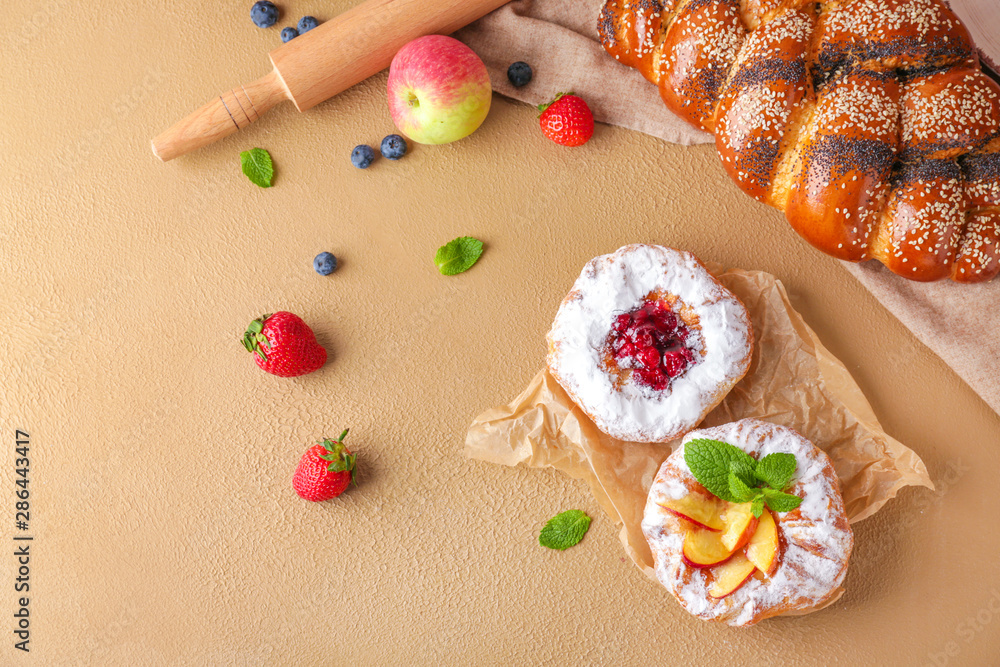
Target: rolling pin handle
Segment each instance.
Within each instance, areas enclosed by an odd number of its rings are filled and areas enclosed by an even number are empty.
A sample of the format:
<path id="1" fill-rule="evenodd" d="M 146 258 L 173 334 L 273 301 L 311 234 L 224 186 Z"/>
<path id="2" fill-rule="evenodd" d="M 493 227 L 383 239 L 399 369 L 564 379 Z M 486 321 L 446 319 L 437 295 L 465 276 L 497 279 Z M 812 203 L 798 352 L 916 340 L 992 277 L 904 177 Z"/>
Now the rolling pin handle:
<path id="1" fill-rule="evenodd" d="M 275 71 L 252 83 L 238 87 L 220 95 L 169 128 L 151 141 L 153 153 L 161 160 L 167 161 L 198 148 L 205 146 L 248 126 L 276 104 L 288 97 L 286 89 Z"/>

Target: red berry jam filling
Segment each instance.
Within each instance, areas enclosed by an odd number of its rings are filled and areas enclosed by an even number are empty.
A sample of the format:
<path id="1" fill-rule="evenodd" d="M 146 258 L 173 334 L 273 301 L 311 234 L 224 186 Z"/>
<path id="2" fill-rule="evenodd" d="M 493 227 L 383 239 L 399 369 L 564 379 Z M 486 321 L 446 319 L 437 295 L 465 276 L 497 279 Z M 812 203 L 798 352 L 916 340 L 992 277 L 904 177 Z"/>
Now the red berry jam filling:
<path id="1" fill-rule="evenodd" d="M 620 369 L 632 369 L 632 377 L 641 384 L 660 390 L 668 388 L 672 379 L 684 373 L 695 361 L 694 353 L 685 343 L 691 332 L 663 300 L 649 301 L 628 313 L 619 314 L 615 319 L 609 337 L 610 353 Z"/>

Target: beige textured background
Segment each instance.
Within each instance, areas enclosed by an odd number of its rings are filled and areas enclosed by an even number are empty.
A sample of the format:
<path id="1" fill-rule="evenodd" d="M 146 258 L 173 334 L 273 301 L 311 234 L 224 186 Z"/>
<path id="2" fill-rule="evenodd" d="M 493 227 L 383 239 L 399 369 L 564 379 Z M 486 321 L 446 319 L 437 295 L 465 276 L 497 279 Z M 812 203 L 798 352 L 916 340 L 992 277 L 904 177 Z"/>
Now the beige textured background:
<path id="1" fill-rule="evenodd" d="M 385 73 L 302 115 L 284 104 L 239 136 L 164 166 L 149 153 L 148 138 L 219 91 L 264 74 L 279 29 L 257 30 L 247 18 L 250 2 L 152 2 L 108 7 L 57 0 L 29 0 L 4 9 L 0 144 L 6 175 L 0 183 L 4 382 L 0 393 L 2 513 L 0 663 L 49 665 L 598 664 L 994 664 L 1000 650 L 999 418 L 867 294 L 838 264 L 803 245 L 778 214 L 745 198 L 729 183 L 709 147 L 683 148 L 603 125 L 584 149 L 560 148 L 539 135 L 532 109 L 497 97 L 487 123 L 469 139 L 443 147 L 417 147 L 403 160 L 356 171 L 347 158 L 355 143 L 376 143 L 393 129 L 384 102 Z M 658 242 L 692 250 L 709 260 L 776 273 L 819 336 L 853 371 L 888 431 L 923 455 L 940 491 L 909 489 L 856 530 L 857 545 L 841 603 L 820 613 L 737 631 L 688 618 L 665 592 L 627 563 L 612 522 L 602 515 L 582 484 L 548 471 L 500 468 L 462 458 L 464 430 L 478 411 L 510 400 L 540 367 L 550 318 L 585 261 L 628 242 Z M 237 341 L 251 318 L 277 308 L 302 314 L 333 354 L 321 372 L 291 381 L 259 372 Z M 30 431 L 32 509 L 31 654 L 13 650 L 14 428 Z M 289 485 L 293 468 L 310 441 L 348 426 L 360 460 L 359 486 L 338 500 L 313 506 L 297 498 Z M 596 517 L 584 542 L 563 554 L 537 546 L 537 530 L 552 514 L 576 506 Z M 438 245 L 465 233 L 484 239 L 488 250 L 473 271 L 450 279 L 438 275 L 430 259 Z M 269 149 L 277 165 L 275 188 L 260 191 L 239 173 L 238 151 L 257 145 Z M 285 0 L 283 26 L 307 12 L 327 20 L 353 3 Z M 343 267 L 327 279 L 314 274 L 310 260 L 321 249 L 336 252 Z"/>

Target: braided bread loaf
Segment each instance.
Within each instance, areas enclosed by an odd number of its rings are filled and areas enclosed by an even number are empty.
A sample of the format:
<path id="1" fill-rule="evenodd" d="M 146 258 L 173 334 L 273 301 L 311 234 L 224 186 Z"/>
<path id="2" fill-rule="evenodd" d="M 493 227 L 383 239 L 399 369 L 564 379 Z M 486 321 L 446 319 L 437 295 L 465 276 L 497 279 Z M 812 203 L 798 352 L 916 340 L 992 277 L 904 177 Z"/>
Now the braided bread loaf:
<path id="1" fill-rule="evenodd" d="M 819 3 L 800 0 L 606 0 L 597 28 L 606 51 L 656 84 L 667 106 L 694 126 L 715 133 L 717 150 L 730 177 L 748 194 L 784 212 L 793 228 L 817 248 L 846 261 L 877 259 L 895 273 L 915 280 L 930 281 L 948 277 L 960 282 L 985 282 L 1000 272 L 1000 86 L 983 74 L 968 30 L 942 0 L 831 0 Z"/>

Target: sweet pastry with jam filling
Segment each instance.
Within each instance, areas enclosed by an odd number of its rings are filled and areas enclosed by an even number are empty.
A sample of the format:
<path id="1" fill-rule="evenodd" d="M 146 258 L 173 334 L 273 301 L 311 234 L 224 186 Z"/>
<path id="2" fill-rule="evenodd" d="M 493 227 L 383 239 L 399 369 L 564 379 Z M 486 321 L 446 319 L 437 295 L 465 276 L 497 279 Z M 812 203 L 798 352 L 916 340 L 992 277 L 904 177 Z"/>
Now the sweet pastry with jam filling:
<path id="1" fill-rule="evenodd" d="M 733 626 L 746 626 L 783 613 L 806 613 L 828 605 L 840 597 L 854 538 L 845 511 L 838 480 L 828 455 L 794 430 L 752 418 L 716 427 L 692 431 L 662 465 L 650 489 L 641 527 L 652 551 L 656 576 L 688 612 L 702 619 L 721 622 Z M 711 485 L 711 478 L 696 470 L 687 449 L 703 446 L 708 440 L 718 455 L 719 445 L 732 446 L 749 455 L 757 468 L 748 478 L 765 472 L 760 462 L 770 455 L 795 459 L 778 482 L 784 489 L 768 490 L 754 486 L 747 498 L 759 492 L 772 494 L 767 504 L 758 505 L 759 516 L 754 516 L 753 503 L 725 500 L 712 494 L 696 477 Z M 799 501 L 783 505 L 772 501 L 774 494 Z"/>
<path id="2" fill-rule="evenodd" d="M 740 300 L 715 279 L 693 254 L 665 247 L 635 244 L 590 261 L 562 303 L 547 338 L 549 349 L 547 362 L 550 372 L 575 402 L 602 431 L 615 438 L 635 442 L 667 442 L 692 429 L 714 408 L 745 374 L 750 364 L 753 336 L 749 315 Z"/>

